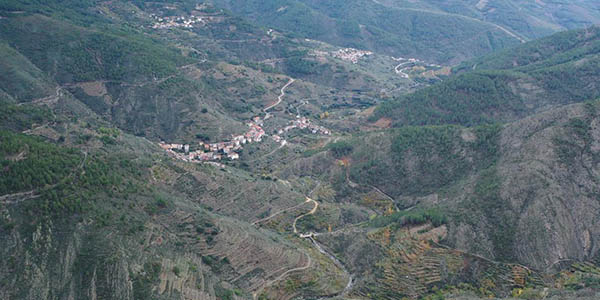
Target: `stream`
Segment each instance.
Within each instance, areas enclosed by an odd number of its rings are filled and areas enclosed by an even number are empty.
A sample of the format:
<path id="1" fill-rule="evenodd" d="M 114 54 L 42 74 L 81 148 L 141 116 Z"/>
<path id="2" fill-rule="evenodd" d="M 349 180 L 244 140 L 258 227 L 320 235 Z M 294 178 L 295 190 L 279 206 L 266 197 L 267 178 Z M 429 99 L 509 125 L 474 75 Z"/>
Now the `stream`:
<path id="1" fill-rule="evenodd" d="M 319 298 L 320 300 L 336 298 L 340 296 L 344 296 L 348 294 L 352 288 L 354 284 L 354 279 L 353 275 L 349 273 L 349 272 L 346 268 L 335 256 L 324 250 L 322 246 L 311 236 L 305 237 L 309 239 L 314 244 L 318 251 L 330 258 L 334 263 L 337 266 L 348 276 L 349 280 L 343 291 L 337 294 L 331 296 L 323 297 Z"/>

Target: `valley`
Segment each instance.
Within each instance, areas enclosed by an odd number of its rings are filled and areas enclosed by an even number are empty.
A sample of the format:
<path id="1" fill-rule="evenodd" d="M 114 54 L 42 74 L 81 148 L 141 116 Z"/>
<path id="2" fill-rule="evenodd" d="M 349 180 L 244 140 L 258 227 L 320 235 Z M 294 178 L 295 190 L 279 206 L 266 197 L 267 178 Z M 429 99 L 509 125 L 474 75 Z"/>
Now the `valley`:
<path id="1" fill-rule="evenodd" d="M 188 300 L 395 299 L 597 299 L 600 295 L 600 193 L 598 182 L 600 171 L 600 36 L 598 6 L 593 1 L 551 2 L 486 1 L 296 0 L 19 1 L 0 3 L 0 110 L 0 299 L 183 299 Z"/>

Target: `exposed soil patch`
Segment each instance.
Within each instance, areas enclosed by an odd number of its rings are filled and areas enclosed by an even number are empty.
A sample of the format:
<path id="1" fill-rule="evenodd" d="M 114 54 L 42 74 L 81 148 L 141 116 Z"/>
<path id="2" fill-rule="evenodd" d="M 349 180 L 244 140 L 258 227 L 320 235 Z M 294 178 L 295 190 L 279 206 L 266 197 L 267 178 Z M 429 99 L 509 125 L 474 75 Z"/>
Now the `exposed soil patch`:
<path id="1" fill-rule="evenodd" d="M 94 82 L 90 82 L 80 83 L 79 85 L 87 95 L 96 97 L 100 97 L 106 95 L 107 91 L 105 86 L 103 82 L 97 81 L 92 81 Z"/>
<path id="2" fill-rule="evenodd" d="M 392 123 L 392 120 L 388 118 L 382 118 L 378 120 L 374 123 L 374 126 L 381 128 L 390 128 Z"/>
<path id="3" fill-rule="evenodd" d="M 366 117 L 370 117 L 373 114 L 375 109 L 376 109 L 376 106 L 373 106 L 361 112 L 361 116 L 362 115 Z"/>
<path id="4" fill-rule="evenodd" d="M 27 150 L 24 150 L 15 155 L 7 157 L 7 160 L 15 162 L 18 161 L 24 160 L 26 158 Z"/>

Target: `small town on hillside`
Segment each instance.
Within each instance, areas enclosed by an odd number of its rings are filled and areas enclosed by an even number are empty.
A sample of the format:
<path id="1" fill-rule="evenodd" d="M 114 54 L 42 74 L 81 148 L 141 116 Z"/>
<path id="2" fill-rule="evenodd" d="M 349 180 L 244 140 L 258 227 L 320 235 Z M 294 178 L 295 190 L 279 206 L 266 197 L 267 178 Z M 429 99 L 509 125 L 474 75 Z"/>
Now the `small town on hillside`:
<path id="1" fill-rule="evenodd" d="M 151 27 L 155 29 L 173 28 L 177 27 L 188 28 L 192 28 L 195 24 L 199 23 L 202 25 L 206 24 L 205 20 L 201 17 L 197 16 L 192 16 L 188 18 L 182 16 L 168 17 L 160 17 L 153 15 L 152 16 L 157 22 Z"/>
<path id="2" fill-rule="evenodd" d="M 247 123 L 249 129 L 244 135 L 233 136 L 230 141 L 214 143 L 207 143 L 200 141 L 197 146 L 192 146 L 188 144 L 170 144 L 163 141 L 159 143 L 159 146 L 178 159 L 190 162 L 197 162 L 216 161 L 228 159 L 231 160 L 236 160 L 240 159 L 239 152 L 243 149 L 243 145 L 255 142 L 262 142 L 266 134 L 263 128 L 263 119 L 257 116 Z M 284 146 L 288 143 L 282 135 L 294 129 L 305 129 L 314 134 L 331 135 L 330 131 L 324 127 L 313 124 L 308 118 L 297 115 L 295 120 L 290 121 L 289 125 L 276 131 L 278 133 L 271 136 L 274 141 Z"/>
<path id="3" fill-rule="evenodd" d="M 155 14 L 150 15 L 154 20 L 153 29 L 183 28 L 192 28 L 195 26 L 203 26 L 211 23 L 224 21 L 224 17 L 218 12 L 203 12 L 211 6 L 204 3 L 202 4 L 197 4 L 194 10 L 187 16 L 159 16 Z M 175 9 L 175 7 L 166 6 L 167 9 Z"/>
<path id="4" fill-rule="evenodd" d="M 352 62 L 353 64 L 357 64 L 360 58 L 364 57 L 365 56 L 369 56 L 373 54 L 373 52 L 369 51 L 360 50 L 352 48 L 342 48 L 344 49 L 340 49 L 337 51 L 332 53 L 332 56 L 343 60 Z"/>

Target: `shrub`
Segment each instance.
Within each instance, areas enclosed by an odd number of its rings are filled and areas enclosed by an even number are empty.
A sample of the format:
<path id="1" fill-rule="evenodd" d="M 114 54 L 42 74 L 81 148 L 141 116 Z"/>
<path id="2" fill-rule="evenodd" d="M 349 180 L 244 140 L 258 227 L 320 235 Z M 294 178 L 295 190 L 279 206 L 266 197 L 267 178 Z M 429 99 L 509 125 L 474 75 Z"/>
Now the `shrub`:
<path id="1" fill-rule="evenodd" d="M 353 145 L 351 144 L 347 141 L 338 141 L 340 142 L 336 142 L 329 145 L 329 149 L 333 155 L 334 157 L 339 158 L 350 154 L 353 150 Z"/>

